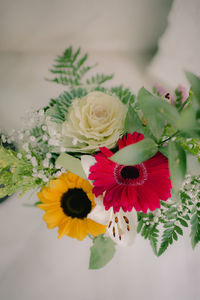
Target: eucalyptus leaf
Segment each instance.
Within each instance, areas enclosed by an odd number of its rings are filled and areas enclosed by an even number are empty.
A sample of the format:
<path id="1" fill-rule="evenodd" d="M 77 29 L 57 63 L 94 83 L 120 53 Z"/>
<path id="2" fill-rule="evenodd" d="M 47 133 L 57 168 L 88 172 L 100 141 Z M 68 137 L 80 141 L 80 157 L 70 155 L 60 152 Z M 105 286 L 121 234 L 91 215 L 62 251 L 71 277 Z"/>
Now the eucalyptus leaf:
<path id="1" fill-rule="evenodd" d="M 200 163 L 197 158 L 193 155 L 189 154 L 187 154 L 187 173 L 193 176 L 199 176 L 200 174 Z"/>
<path id="2" fill-rule="evenodd" d="M 178 110 L 173 106 L 164 100 L 160 97 L 152 95 L 150 92 L 148 92 L 144 87 L 140 89 L 138 96 L 138 103 L 143 113 L 145 118 L 147 121 L 147 126 L 158 141 L 162 135 L 166 122 L 166 121 L 171 124 L 174 125 L 179 115 Z"/>
<path id="3" fill-rule="evenodd" d="M 186 109 L 181 112 L 179 117 L 176 122 L 176 126 L 179 131 L 180 129 L 181 135 L 188 137 L 194 137 L 192 138 L 198 137 L 196 138 L 200 137 L 200 126 L 197 121 L 196 118 L 196 111 L 191 107 L 187 107 Z"/>
<path id="4" fill-rule="evenodd" d="M 115 243 L 108 237 L 104 237 L 101 235 L 99 235 L 99 236 L 93 239 L 93 245 L 90 249 L 90 256 L 89 269 L 99 269 L 103 267 L 113 258 L 115 251 Z"/>
<path id="5" fill-rule="evenodd" d="M 157 145 L 153 140 L 149 138 L 145 138 L 145 139 L 137 143 L 130 145 L 127 146 L 123 148 L 114 154 L 110 159 L 120 164 L 127 165 L 136 165 L 143 162 L 147 160 L 156 154 L 158 150 L 158 146 Z"/>
<path id="6" fill-rule="evenodd" d="M 169 144 L 168 148 L 168 152 L 169 156 L 168 155 L 169 161 L 170 171 L 172 183 L 173 188 L 176 194 L 178 192 L 182 184 L 185 177 L 186 171 L 186 156 L 185 152 L 181 146 L 175 142 L 170 141 Z"/>
<path id="7" fill-rule="evenodd" d="M 191 85 L 192 90 L 194 93 L 197 99 L 197 100 L 199 103 L 200 105 L 200 78 L 198 77 L 194 74 L 190 72 L 186 71 L 185 74 L 187 78 Z"/>
<path id="8" fill-rule="evenodd" d="M 144 129 L 141 121 L 138 115 L 135 111 L 133 107 L 130 104 L 129 107 L 126 117 L 125 122 L 125 131 L 129 133 L 134 133 L 132 132 L 136 131 L 140 133 L 144 133 Z"/>
<path id="9" fill-rule="evenodd" d="M 81 164 L 81 160 L 70 155 L 66 153 L 61 153 L 59 157 L 58 157 L 56 161 L 56 165 L 62 167 L 71 172 L 85 179 L 87 179 L 87 177 L 83 169 Z"/>

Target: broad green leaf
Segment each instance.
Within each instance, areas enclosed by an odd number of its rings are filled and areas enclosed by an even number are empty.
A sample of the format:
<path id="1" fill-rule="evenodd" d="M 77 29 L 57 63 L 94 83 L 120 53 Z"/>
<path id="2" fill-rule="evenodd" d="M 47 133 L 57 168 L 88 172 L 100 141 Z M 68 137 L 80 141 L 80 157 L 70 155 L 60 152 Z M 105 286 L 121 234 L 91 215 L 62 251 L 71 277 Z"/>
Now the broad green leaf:
<path id="1" fill-rule="evenodd" d="M 159 151 L 165 156 L 168 158 L 168 145 L 164 146 L 159 147 Z"/>
<path id="2" fill-rule="evenodd" d="M 194 249 L 196 246 L 200 241 L 200 217 L 198 215 L 198 211 L 195 207 L 195 210 L 192 216 L 191 223 L 190 221 L 191 225 L 191 233 L 190 233 L 192 248 Z"/>
<path id="3" fill-rule="evenodd" d="M 125 129 L 127 133 L 134 133 L 132 132 L 136 131 L 140 133 L 143 133 L 144 131 L 144 129 L 141 121 L 139 117 L 132 106 L 130 104 L 129 107 L 126 117 L 125 122 Z"/>
<path id="4" fill-rule="evenodd" d="M 104 237 L 101 235 L 93 239 L 93 245 L 90 249 L 90 256 L 89 269 L 99 269 L 103 267 L 113 258 L 115 251 L 115 243 L 108 237 Z"/>
<path id="5" fill-rule="evenodd" d="M 147 125 L 158 141 L 162 135 L 165 125 L 166 121 L 171 124 L 174 125 L 179 115 L 177 109 L 173 106 L 165 101 L 161 97 L 155 96 L 148 92 L 145 88 L 141 88 L 138 95 L 138 103 L 144 115 L 144 116 L 147 121 Z"/>
<path id="6" fill-rule="evenodd" d="M 172 183 L 173 188 L 176 194 L 178 192 L 182 184 L 185 177 L 186 171 L 186 156 L 185 152 L 181 146 L 175 142 L 170 141 L 169 144 L 168 148 L 168 152 L 169 156 L 168 155 L 169 161 L 170 171 Z"/>
<path id="7" fill-rule="evenodd" d="M 191 85 L 192 90 L 194 93 L 200 105 L 200 78 L 198 77 L 194 74 L 190 72 L 185 72 L 185 74 L 187 78 Z"/>
<path id="8" fill-rule="evenodd" d="M 181 112 L 176 124 L 177 129 L 181 131 L 182 133 L 182 135 L 195 138 L 196 137 L 200 137 L 200 126 L 197 121 L 196 118 L 196 112 L 193 108 L 189 107 L 187 108 Z"/>
<path id="9" fill-rule="evenodd" d="M 123 165 L 136 165 L 143 162 L 147 160 L 156 154 L 158 150 L 158 146 L 157 145 L 153 140 L 149 138 L 145 138 L 145 139 L 137 143 L 130 145 L 127 146 L 123 148 L 117 152 L 111 157 L 110 158 L 111 160 Z"/>
<path id="10" fill-rule="evenodd" d="M 80 159 L 74 157 L 66 153 L 61 153 L 57 160 L 56 161 L 56 165 L 62 167 L 71 172 L 85 179 L 87 179 L 86 175 L 82 167 Z"/>
<path id="11" fill-rule="evenodd" d="M 199 176 L 200 174 L 200 163 L 197 158 L 196 156 L 189 154 L 187 154 L 187 173 L 193 176 Z"/>

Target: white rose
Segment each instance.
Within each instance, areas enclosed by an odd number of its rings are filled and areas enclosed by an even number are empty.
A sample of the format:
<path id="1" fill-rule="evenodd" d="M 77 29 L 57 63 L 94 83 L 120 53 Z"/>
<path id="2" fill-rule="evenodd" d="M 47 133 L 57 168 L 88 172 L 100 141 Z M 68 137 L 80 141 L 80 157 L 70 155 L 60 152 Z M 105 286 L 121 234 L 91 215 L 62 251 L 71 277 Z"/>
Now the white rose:
<path id="1" fill-rule="evenodd" d="M 97 91 L 88 93 L 85 97 L 78 99 L 74 99 L 69 111 L 68 116 L 66 121 L 62 123 L 61 132 L 61 146 L 65 147 L 67 151 L 80 152 L 92 152 L 98 150 L 100 147 L 105 146 L 111 148 L 115 146 L 118 139 L 123 133 L 124 123 L 127 111 L 127 107 L 116 97 Z"/>

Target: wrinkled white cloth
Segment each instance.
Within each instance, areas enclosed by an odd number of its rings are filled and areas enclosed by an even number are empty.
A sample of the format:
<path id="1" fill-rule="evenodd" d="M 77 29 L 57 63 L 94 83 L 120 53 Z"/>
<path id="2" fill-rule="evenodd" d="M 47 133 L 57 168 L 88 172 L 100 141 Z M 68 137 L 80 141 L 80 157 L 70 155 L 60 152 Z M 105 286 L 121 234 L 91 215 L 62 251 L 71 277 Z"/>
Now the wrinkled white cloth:
<path id="1" fill-rule="evenodd" d="M 178 86 L 179 83 L 184 84 L 187 88 L 189 84 L 184 74 L 184 71 L 194 72 L 198 76 L 200 76 L 200 5 L 200 0 L 176 0 L 173 4 L 170 14 L 169 13 L 168 25 L 165 32 L 161 37 L 159 43 L 159 49 L 149 68 L 149 74 L 155 77 L 155 81 L 161 81 L 169 86 L 173 88 Z"/>
<path id="2" fill-rule="evenodd" d="M 134 52 L 131 56 L 129 51 L 138 48 L 148 49 L 154 47 L 158 35 L 155 31 L 159 23 L 163 26 L 162 19 L 166 17 L 162 11 L 163 7 L 168 10 L 170 1 L 163 0 L 123 1 L 87 1 L 23 1 L 2 0 L 0 14 L 0 30 L 2 39 L 0 57 L 0 88 L 1 92 L 0 111 L 0 129 L 22 128 L 23 123 L 21 119 L 31 107 L 37 109 L 47 104 L 49 99 L 57 96 L 63 91 L 64 87 L 42 80 L 50 75 L 47 70 L 51 67 L 55 55 L 61 53 L 68 44 L 81 45 L 85 51 L 89 51 L 91 63 L 99 62 L 98 73 L 115 73 L 114 84 L 124 84 L 136 92 L 143 85 L 147 88 L 151 88 L 152 80 L 143 73 L 144 58 Z M 188 230 L 185 236 L 176 243 L 159 259 L 154 256 L 148 241 L 138 236 L 133 246 L 126 248 L 117 248 L 114 259 L 104 268 L 98 271 L 88 271 L 91 240 L 87 239 L 81 242 L 66 237 L 57 240 L 57 230 L 48 230 L 45 223 L 42 219 L 43 211 L 36 208 L 28 207 L 22 204 L 37 201 L 37 196 L 33 195 L 31 199 L 29 194 L 19 199 L 16 194 L 0 205 L 0 299 L 5 300 L 65 299 L 74 300 L 99 300 L 104 299 L 149 300 L 199 300 L 200 258 L 199 245 L 195 251 L 191 249 Z M 62 7 L 65 3 L 70 4 L 70 9 Z M 109 21 L 112 26 L 108 27 Z"/>

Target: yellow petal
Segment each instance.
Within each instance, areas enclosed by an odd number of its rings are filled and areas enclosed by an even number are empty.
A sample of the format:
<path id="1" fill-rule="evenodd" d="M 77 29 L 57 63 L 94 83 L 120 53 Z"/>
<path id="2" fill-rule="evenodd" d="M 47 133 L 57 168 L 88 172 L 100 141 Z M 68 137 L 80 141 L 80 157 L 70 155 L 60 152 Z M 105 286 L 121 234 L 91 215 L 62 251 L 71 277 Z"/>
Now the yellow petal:
<path id="1" fill-rule="evenodd" d="M 90 234 L 94 236 L 99 236 L 97 235 L 101 234 L 105 233 L 106 227 L 105 225 L 102 225 L 90 219 L 87 219 L 87 228 L 88 234 Z"/>

